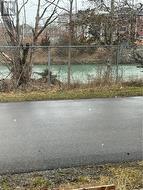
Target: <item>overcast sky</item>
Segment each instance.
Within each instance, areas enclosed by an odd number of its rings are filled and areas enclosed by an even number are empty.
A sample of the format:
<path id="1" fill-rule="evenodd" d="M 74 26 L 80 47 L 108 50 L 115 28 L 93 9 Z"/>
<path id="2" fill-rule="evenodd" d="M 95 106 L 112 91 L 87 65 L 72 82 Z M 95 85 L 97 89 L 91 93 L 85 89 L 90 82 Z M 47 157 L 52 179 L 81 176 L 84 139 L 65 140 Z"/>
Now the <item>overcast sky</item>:
<path id="1" fill-rule="evenodd" d="M 37 8 L 36 1 L 38 0 L 29 0 L 29 2 L 26 6 L 26 11 L 27 17 L 26 15 L 27 20 L 26 18 L 28 24 L 33 25 L 34 20 L 36 11 L 36 6 Z M 78 9 L 85 9 L 83 8 L 87 7 L 87 4 L 89 7 L 89 4 L 87 0 L 77 0 L 77 5 Z M 67 9 L 68 9 L 69 5 L 69 0 L 61 0 L 61 1 L 60 5 Z M 75 1 L 74 3 L 73 10 L 74 8 L 73 12 L 75 9 Z M 24 0 L 19 0 L 22 1 Z"/>
<path id="2" fill-rule="evenodd" d="M 35 21 L 35 17 L 36 9 L 37 5 L 36 4 L 37 0 L 29 0 L 29 2 L 26 6 L 26 20 L 28 24 L 33 25 L 34 21 Z M 77 5 L 78 10 L 87 8 L 91 6 L 92 5 L 88 3 L 88 0 L 77 0 Z M 69 0 L 59 0 L 61 1 L 60 5 L 67 9 L 68 9 L 69 5 Z M 134 0 L 135 3 L 140 2 L 142 1 L 143 3 L 143 0 Z M 73 9 L 75 10 L 75 2 L 76 0 L 74 0 L 74 5 Z M 23 0 L 18 0 L 20 1 L 18 2 L 23 2 Z M 46 14 L 48 14 L 50 10 L 46 12 L 48 13 Z M 27 0 L 24 0 L 25 1 Z"/>

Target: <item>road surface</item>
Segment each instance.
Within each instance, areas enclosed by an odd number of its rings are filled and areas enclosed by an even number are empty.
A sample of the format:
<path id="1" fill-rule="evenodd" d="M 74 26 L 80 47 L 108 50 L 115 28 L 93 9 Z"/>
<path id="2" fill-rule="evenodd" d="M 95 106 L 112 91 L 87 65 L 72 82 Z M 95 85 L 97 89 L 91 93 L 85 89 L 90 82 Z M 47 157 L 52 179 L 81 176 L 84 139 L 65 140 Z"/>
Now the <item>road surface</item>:
<path id="1" fill-rule="evenodd" d="M 135 160 L 142 160 L 142 139 L 143 135 L 142 131 L 143 125 L 143 97 L 133 97 L 131 98 L 96 99 L 91 100 L 57 101 L 34 102 L 14 103 L 4 103 L 0 104 L 0 173 L 5 173 L 9 172 L 11 173 L 24 172 L 38 170 L 52 169 L 60 167 L 68 167 L 88 164 L 113 162 Z"/>

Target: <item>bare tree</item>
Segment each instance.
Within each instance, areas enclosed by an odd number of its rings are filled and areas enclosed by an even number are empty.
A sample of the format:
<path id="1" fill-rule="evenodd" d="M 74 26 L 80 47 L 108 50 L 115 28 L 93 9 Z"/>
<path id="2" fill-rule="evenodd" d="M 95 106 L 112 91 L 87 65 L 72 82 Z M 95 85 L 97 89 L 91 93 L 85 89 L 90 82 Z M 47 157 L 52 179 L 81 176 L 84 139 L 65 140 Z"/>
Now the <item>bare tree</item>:
<path id="1" fill-rule="evenodd" d="M 68 87 L 70 87 L 71 79 L 71 54 L 72 48 L 71 48 L 73 40 L 74 40 L 74 28 L 73 13 L 73 6 L 74 0 L 68 0 L 69 4 L 69 9 L 67 9 L 58 5 L 57 6 L 59 9 L 65 12 L 69 15 L 69 23 L 68 23 L 69 25 L 68 30 L 69 28 L 68 43 L 69 46 L 68 51 L 68 78 L 67 76 L 68 80 Z M 52 4 L 56 5 L 55 2 L 52 2 Z M 45 0 L 48 2 L 51 2 L 47 0 Z"/>
<path id="2" fill-rule="evenodd" d="M 40 36 L 44 31 L 48 25 L 49 25 L 56 20 L 58 14 L 57 13 L 58 4 L 60 0 L 54 0 L 50 1 L 42 0 L 36 0 L 37 4 L 37 7 L 35 19 L 35 24 L 33 29 L 32 30 L 32 41 L 31 45 L 30 42 L 25 44 L 25 43 L 22 37 L 20 27 L 20 20 L 22 12 L 25 7 L 29 1 L 30 0 L 25 0 L 21 6 L 18 1 L 19 0 L 15 0 L 16 13 L 15 16 L 13 16 L 9 14 L 3 14 L 1 8 L 1 13 L 2 21 L 6 30 L 9 40 L 7 41 L 9 46 L 14 46 L 12 53 L 8 55 L 3 52 L 2 51 L 2 55 L 9 63 L 10 69 L 12 74 L 12 78 L 15 85 L 15 87 L 19 87 L 21 85 L 26 85 L 30 81 L 32 70 L 32 65 L 33 49 L 29 46 L 33 45 L 37 45 L 38 40 Z M 0 0 L 0 2 L 3 7 L 3 11 L 6 12 L 6 8 L 4 5 L 3 0 Z M 41 26 L 40 22 L 44 19 L 44 24 Z M 47 17 L 47 12 L 51 12 L 50 13 Z"/>

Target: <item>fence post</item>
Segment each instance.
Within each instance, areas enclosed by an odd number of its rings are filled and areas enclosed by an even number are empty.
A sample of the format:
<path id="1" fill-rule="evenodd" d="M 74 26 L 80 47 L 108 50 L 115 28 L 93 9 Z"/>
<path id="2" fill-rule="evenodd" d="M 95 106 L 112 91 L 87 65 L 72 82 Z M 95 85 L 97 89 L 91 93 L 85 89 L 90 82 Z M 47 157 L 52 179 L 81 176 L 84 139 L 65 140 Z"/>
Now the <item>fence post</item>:
<path id="1" fill-rule="evenodd" d="M 69 53 L 68 58 L 68 86 L 70 89 L 71 77 L 71 46 L 69 46 L 69 51 L 68 55 Z"/>
<path id="2" fill-rule="evenodd" d="M 119 69 L 120 55 L 120 45 L 117 46 L 116 60 L 116 84 L 118 82 L 119 74 Z"/>
<path id="3" fill-rule="evenodd" d="M 52 48 L 48 47 L 48 84 L 50 87 L 51 83 L 51 49 Z"/>

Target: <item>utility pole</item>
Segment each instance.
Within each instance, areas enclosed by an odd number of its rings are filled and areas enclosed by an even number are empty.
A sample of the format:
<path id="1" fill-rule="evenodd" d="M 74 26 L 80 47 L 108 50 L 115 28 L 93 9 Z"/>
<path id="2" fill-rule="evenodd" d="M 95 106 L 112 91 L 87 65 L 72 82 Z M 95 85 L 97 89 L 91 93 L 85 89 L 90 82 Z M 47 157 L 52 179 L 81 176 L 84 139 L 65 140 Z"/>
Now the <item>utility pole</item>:
<path id="1" fill-rule="evenodd" d="M 75 0 L 75 24 L 76 22 L 78 18 L 77 12 L 78 14 L 78 9 L 77 0 Z M 75 26 L 75 29 L 76 39 L 78 35 L 77 34 L 77 23 Z"/>
<path id="2" fill-rule="evenodd" d="M 71 80 L 71 51 L 72 47 L 71 49 L 72 41 L 72 34 L 73 36 L 72 31 L 73 33 L 72 28 L 72 23 L 73 25 L 72 20 L 72 14 L 73 4 L 73 0 L 69 0 L 70 2 L 69 18 L 69 44 L 68 59 L 68 88 L 70 88 Z"/>
<path id="3" fill-rule="evenodd" d="M 24 14 L 23 19 L 23 25 L 22 32 L 23 30 L 22 35 L 22 40 L 24 41 L 25 36 L 25 32 L 26 18 L 26 11 L 25 4 L 25 0 L 23 0 L 24 9 L 23 10 L 23 16 Z"/>
<path id="4" fill-rule="evenodd" d="M 78 10 L 76 9 L 78 9 L 77 6 L 77 0 L 75 0 L 75 12 L 76 14 Z"/>
<path id="5" fill-rule="evenodd" d="M 111 21 L 110 34 L 111 42 L 111 46 L 113 43 L 113 29 L 114 17 L 114 13 L 115 11 L 114 2 L 115 4 L 114 0 L 111 0 L 111 13 L 110 11 Z"/>

